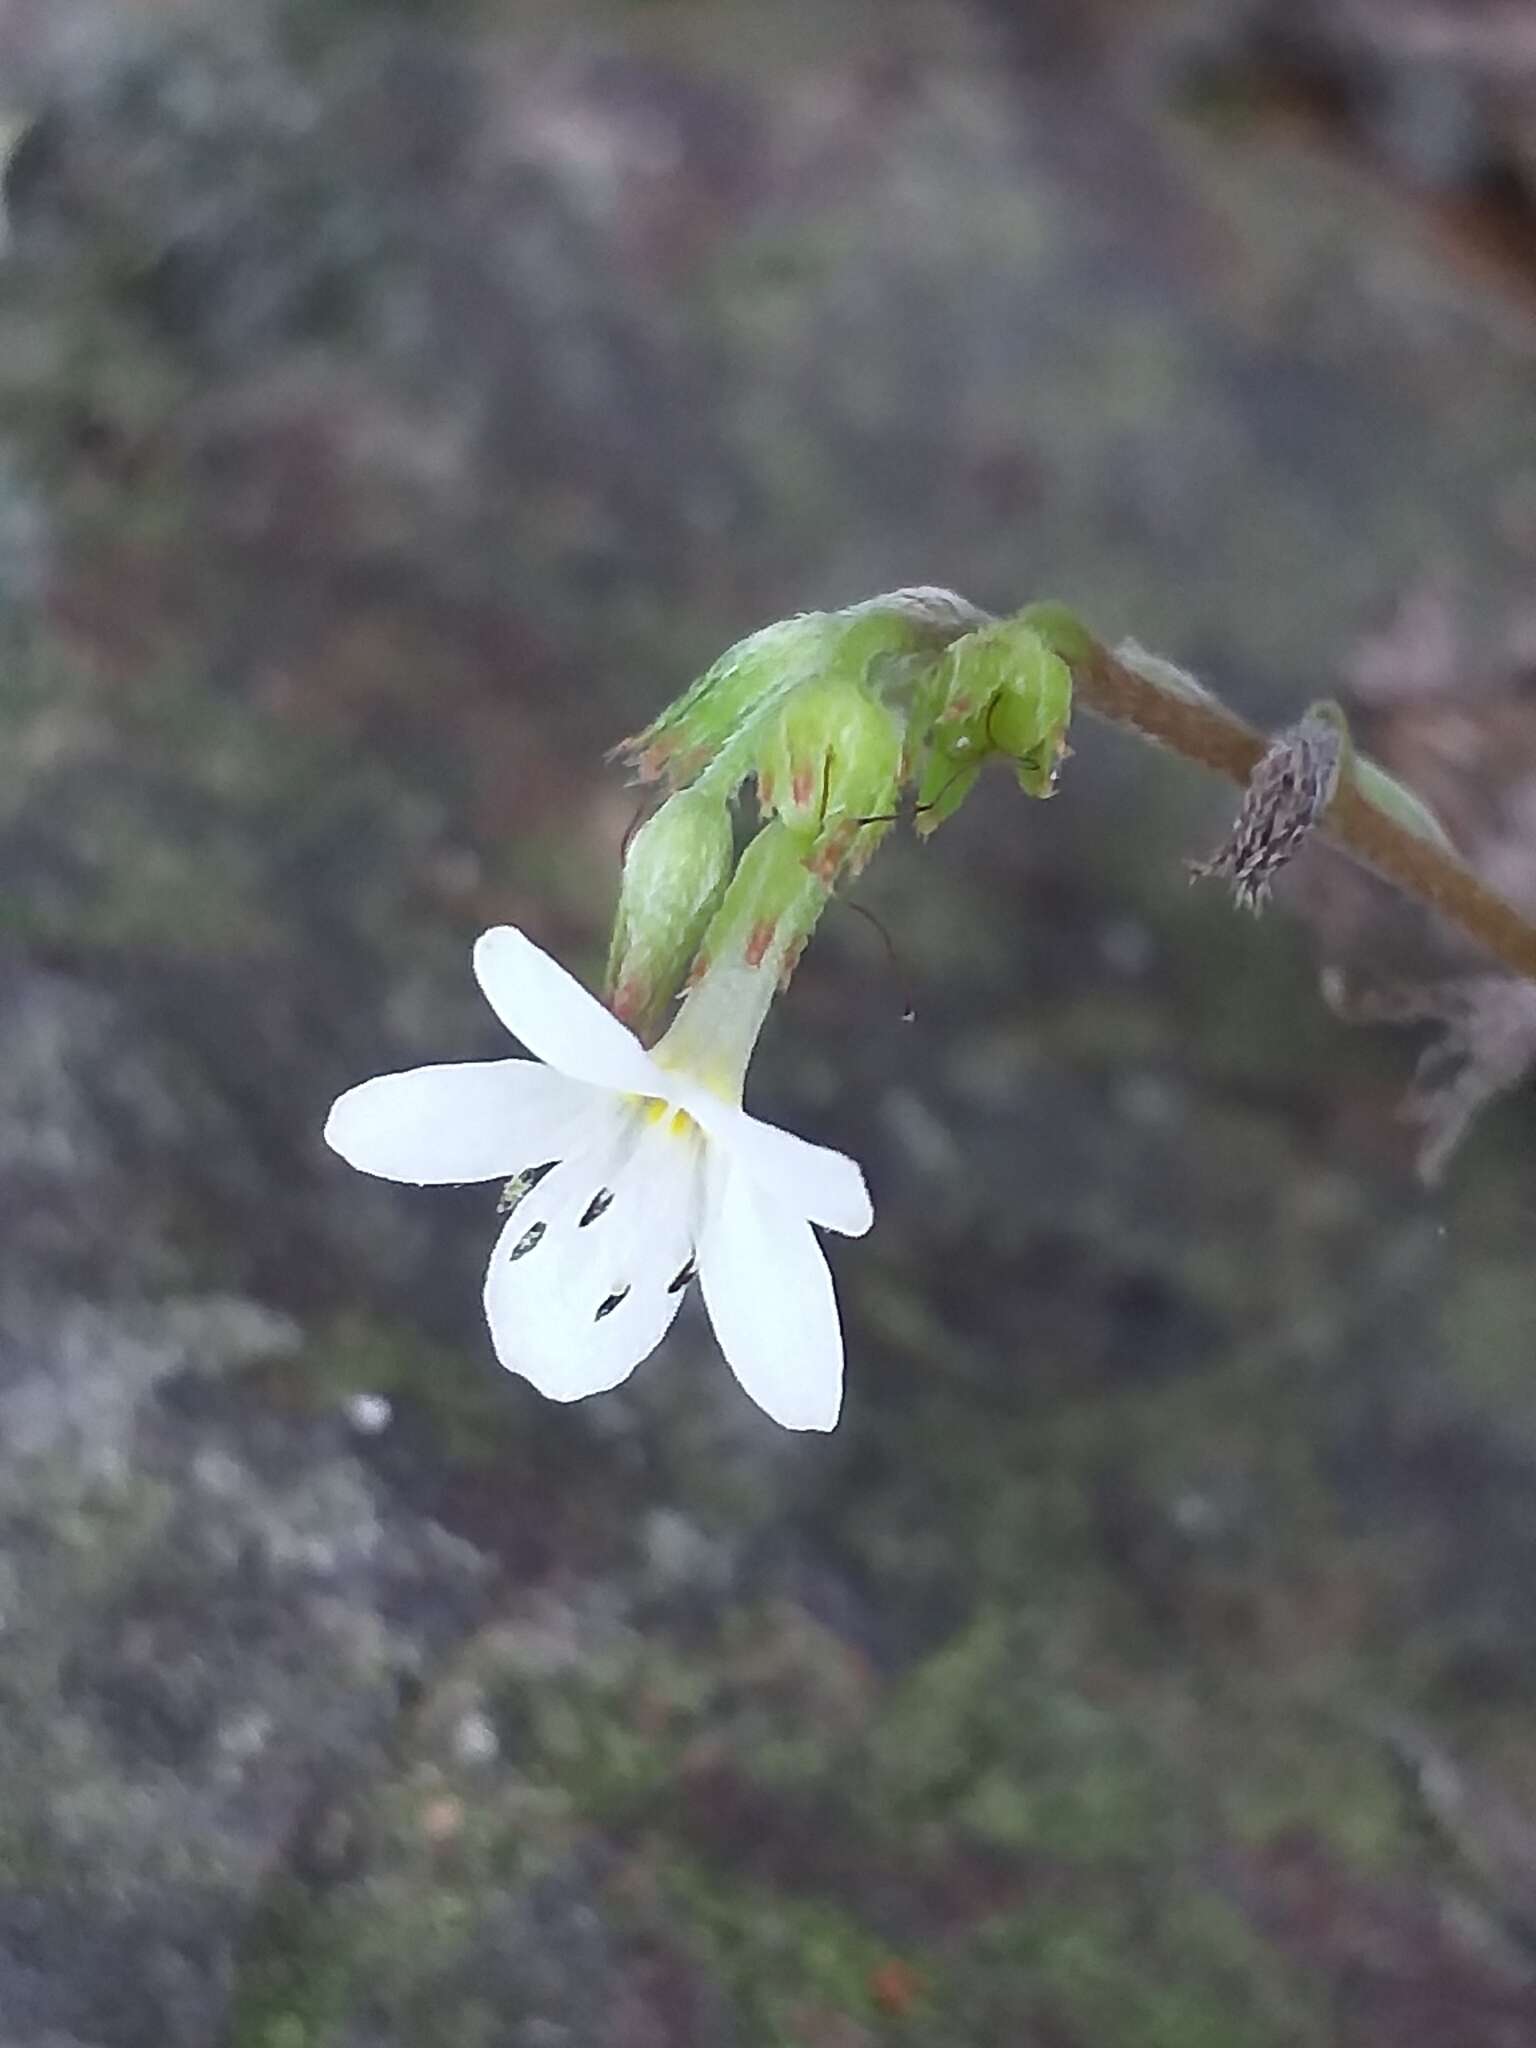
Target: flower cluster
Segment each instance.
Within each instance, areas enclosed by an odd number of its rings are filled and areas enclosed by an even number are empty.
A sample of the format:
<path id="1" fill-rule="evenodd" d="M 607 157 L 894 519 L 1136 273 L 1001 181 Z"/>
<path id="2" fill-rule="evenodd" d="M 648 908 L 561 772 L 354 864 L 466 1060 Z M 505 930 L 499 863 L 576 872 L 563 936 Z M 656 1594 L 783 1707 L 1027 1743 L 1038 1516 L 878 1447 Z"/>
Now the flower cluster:
<path id="1" fill-rule="evenodd" d="M 345 1092 L 331 1108 L 324 1135 L 353 1167 L 412 1184 L 503 1181 L 505 1218 L 488 1266 L 483 1303 L 498 1358 L 552 1399 L 569 1401 L 616 1386 L 661 1342 L 695 1278 L 723 1354 L 750 1397 L 786 1428 L 831 1429 L 841 1404 L 843 1342 L 832 1282 L 815 1228 L 861 1236 L 873 1219 L 864 1179 L 854 1161 L 747 1115 L 741 1104 L 747 1066 L 774 994 L 786 982 L 834 887 L 859 870 L 894 819 L 909 782 L 928 827 L 953 811 L 988 755 L 1010 758 L 1026 791 L 1051 793 L 1071 703 L 1067 669 L 1026 620 L 993 623 L 948 592 L 920 589 L 779 623 L 735 646 L 669 710 L 624 748 L 643 780 L 664 782 L 670 793 L 626 849 L 604 1006 L 519 930 L 499 926 L 476 943 L 474 969 L 491 1007 L 534 1058 L 425 1067 L 377 1077 Z M 755 777 L 763 824 L 737 860 L 731 805 L 747 776 Z"/>

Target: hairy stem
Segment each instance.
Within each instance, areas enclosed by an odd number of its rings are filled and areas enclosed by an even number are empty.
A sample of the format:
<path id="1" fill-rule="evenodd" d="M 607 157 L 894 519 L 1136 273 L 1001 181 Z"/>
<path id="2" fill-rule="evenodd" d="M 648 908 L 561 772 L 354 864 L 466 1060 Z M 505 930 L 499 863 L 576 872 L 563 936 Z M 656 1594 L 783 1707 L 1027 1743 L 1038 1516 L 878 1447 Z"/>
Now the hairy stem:
<path id="1" fill-rule="evenodd" d="M 1428 905 L 1518 975 L 1536 981 L 1536 926 L 1485 884 L 1455 855 L 1393 818 L 1368 799 L 1347 773 L 1321 820 L 1320 830 L 1357 860 L 1412 897 Z M 1026 614 L 1071 668 L 1077 702 L 1107 721 L 1134 730 L 1146 738 L 1245 787 L 1269 743 L 1265 736 L 1213 699 L 1173 693 L 1133 671 L 1088 633 L 1073 616 L 1057 606 L 1038 606 Z"/>

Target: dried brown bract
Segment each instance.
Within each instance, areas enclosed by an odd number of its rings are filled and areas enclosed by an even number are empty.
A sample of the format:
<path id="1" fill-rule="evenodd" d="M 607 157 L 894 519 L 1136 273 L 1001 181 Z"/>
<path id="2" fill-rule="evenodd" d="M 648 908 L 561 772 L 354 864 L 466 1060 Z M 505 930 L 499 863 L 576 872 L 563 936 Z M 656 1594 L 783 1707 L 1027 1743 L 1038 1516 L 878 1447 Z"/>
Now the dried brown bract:
<path id="1" fill-rule="evenodd" d="M 1191 882 L 1209 876 L 1223 876 L 1231 880 L 1236 904 L 1257 914 L 1267 901 L 1274 878 L 1315 832 L 1338 788 L 1348 736 L 1339 712 L 1329 703 L 1311 707 L 1302 719 L 1276 737 L 1253 770 L 1239 815 L 1226 842 L 1209 859 L 1188 863 Z"/>

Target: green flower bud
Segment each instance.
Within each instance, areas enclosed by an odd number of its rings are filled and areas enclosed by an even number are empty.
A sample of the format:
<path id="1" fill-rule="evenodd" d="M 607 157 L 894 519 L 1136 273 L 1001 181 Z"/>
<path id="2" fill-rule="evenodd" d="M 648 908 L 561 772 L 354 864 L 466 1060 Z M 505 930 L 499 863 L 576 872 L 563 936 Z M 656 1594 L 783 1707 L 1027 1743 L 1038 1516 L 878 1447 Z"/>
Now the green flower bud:
<path id="1" fill-rule="evenodd" d="M 951 592 L 923 588 L 893 592 L 834 612 L 814 612 L 767 626 L 728 649 L 690 689 L 647 728 L 615 750 L 633 760 L 643 780 L 665 776 L 677 788 L 705 774 L 728 796 L 753 769 L 764 727 L 791 694 L 820 677 L 858 685 L 880 676 L 895 684 L 910 685 L 909 667 L 920 673 L 947 644 L 983 616 Z"/>
<path id="2" fill-rule="evenodd" d="M 687 784 L 800 683 L 823 671 L 834 649 L 837 635 L 836 614 L 810 613 L 771 624 L 730 647 L 690 689 L 637 736 L 622 743 L 619 751 L 633 759 L 643 780 L 652 780 L 664 774 L 677 787 Z"/>
<path id="3" fill-rule="evenodd" d="M 632 837 L 625 856 L 608 973 L 611 1006 L 618 1016 L 639 1031 L 654 1021 L 682 983 L 730 878 L 734 846 L 731 820 L 726 802 L 708 792 L 692 790 L 673 795 Z"/>
<path id="4" fill-rule="evenodd" d="M 830 674 L 801 685 L 786 699 L 768 731 L 756 759 L 760 804 L 764 814 L 775 813 L 795 836 L 810 843 L 812 865 L 829 883 L 844 866 L 861 866 L 893 819 L 903 773 L 904 726 L 861 682 Z"/>
<path id="5" fill-rule="evenodd" d="M 967 734 L 959 733 L 947 746 L 936 741 L 930 750 L 917 790 L 915 827 L 920 837 L 927 837 L 959 809 L 978 779 L 984 757 Z"/>
<path id="6" fill-rule="evenodd" d="M 1061 660 L 1038 643 L 1022 672 L 1006 679 L 992 708 L 991 733 L 999 751 L 1014 762 L 1020 787 L 1029 795 L 1045 799 L 1055 792 L 1060 763 L 1067 751 L 1065 736 L 1071 713 L 1072 691 L 1070 672 Z"/>
<path id="7" fill-rule="evenodd" d="M 1071 711 L 1071 676 L 1065 662 L 1024 617 L 988 625 L 953 642 L 936 670 L 926 713 L 930 719 L 929 752 L 918 790 L 918 831 L 929 834 L 959 807 L 987 758 L 996 755 L 1013 760 L 1022 789 L 1041 798 L 1053 793 Z"/>

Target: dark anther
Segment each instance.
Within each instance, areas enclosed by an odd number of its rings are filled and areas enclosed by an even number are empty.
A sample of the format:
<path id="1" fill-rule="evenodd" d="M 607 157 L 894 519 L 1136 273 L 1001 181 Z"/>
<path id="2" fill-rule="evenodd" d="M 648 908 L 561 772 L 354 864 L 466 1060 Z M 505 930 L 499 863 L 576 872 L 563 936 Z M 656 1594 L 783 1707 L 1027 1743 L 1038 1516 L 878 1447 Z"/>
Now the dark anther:
<path id="1" fill-rule="evenodd" d="M 505 1183 L 498 1201 L 498 1210 L 508 1214 L 560 1162 L 551 1160 L 522 1170 Z"/>
<path id="2" fill-rule="evenodd" d="M 546 1225 L 542 1220 L 533 1224 L 512 1249 L 509 1256 L 514 1261 L 524 1256 L 537 1246 L 545 1234 Z"/>
<path id="3" fill-rule="evenodd" d="M 614 1198 L 612 1189 L 602 1188 L 592 1199 L 580 1218 L 578 1227 L 586 1227 L 600 1218 L 610 1206 Z"/>
<path id="4" fill-rule="evenodd" d="M 600 1321 L 619 1307 L 630 1291 L 630 1286 L 626 1285 L 617 1291 L 607 1296 L 597 1309 L 594 1321 Z"/>
<path id="5" fill-rule="evenodd" d="M 667 1290 L 668 1294 L 677 1293 L 687 1286 L 696 1274 L 696 1262 L 691 1256 L 670 1283 Z"/>

